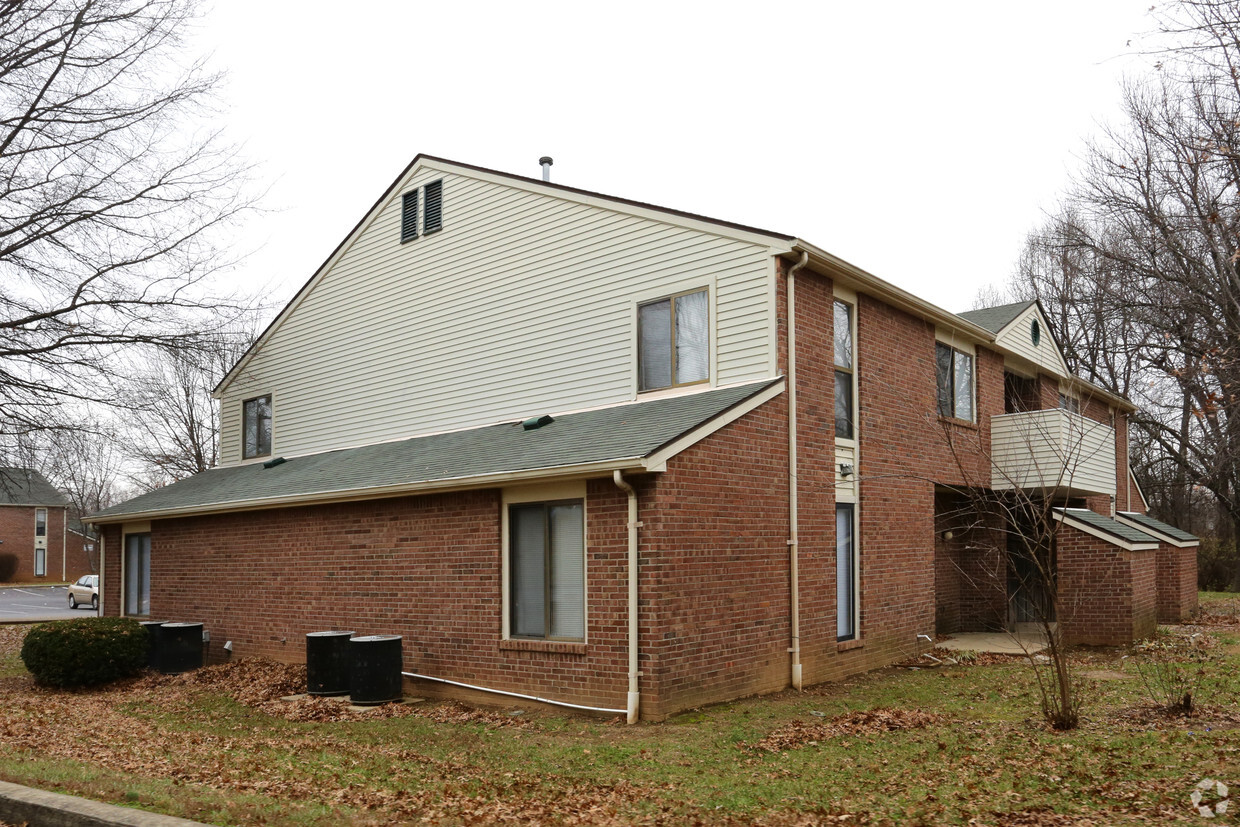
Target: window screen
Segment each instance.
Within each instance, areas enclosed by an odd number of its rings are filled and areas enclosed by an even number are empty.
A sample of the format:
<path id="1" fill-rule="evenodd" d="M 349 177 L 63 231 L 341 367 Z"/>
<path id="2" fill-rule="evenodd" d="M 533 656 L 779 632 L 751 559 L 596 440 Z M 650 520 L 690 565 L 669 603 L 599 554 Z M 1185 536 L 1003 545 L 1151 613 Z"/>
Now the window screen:
<path id="1" fill-rule="evenodd" d="M 509 508 L 510 560 L 510 632 L 513 637 L 583 640 L 585 636 L 584 562 L 584 506 L 579 500 L 559 503 L 537 503 L 514 505 Z"/>
<path id="2" fill-rule="evenodd" d="M 639 389 L 649 390 L 704 381 L 709 378 L 709 326 L 708 291 L 700 290 L 640 305 L 638 309 L 638 349 Z"/>
<path id="3" fill-rule="evenodd" d="M 128 534 L 125 539 L 125 593 L 124 598 L 125 614 L 129 616 L 150 616 L 150 533 Z"/>
<path id="4" fill-rule="evenodd" d="M 271 450 L 272 422 L 271 397 L 269 395 L 244 401 L 243 406 L 243 459 L 270 454 Z"/>
<path id="5" fill-rule="evenodd" d="M 854 639 L 856 635 L 856 560 L 854 534 L 854 506 L 850 504 L 836 504 L 836 575 L 837 619 L 837 640 L 847 640 Z"/>

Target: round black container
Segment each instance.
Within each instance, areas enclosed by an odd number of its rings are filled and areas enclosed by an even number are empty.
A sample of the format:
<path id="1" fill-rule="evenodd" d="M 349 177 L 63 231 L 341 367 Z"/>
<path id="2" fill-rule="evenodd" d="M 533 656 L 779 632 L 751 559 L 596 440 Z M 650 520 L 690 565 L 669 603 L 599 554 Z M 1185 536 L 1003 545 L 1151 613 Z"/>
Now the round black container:
<path id="1" fill-rule="evenodd" d="M 351 655 L 349 641 L 355 633 L 351 631 L 320 631 L 306 634 L 307 692 L 312 695 L 341 695 L 350 693 Z"/>
<path id="2" fill-rule="evenodd" d="M 141 621 L 139 625 L 145 628 L 148 634 L 148 644 L 147 667 L 154 669 L 159 669 L 158 657 L 162 644 L 162 632 L 161 625 L 167 621 Z"/>
<path id="3" fill-rule="evenodd" d="M 160 644 L 156 667 L 165 674 L 176 674 L 201 668 L 203 664 L 203 623 L 170 622 L 161 625 Z"/>
<path id="4" fill-rule="evenodd" d="M 351 655 L 350 700 L 355 704 L 377 704 L 400 700 L 402 696 L 402 637 L 398 635 L 374 635 L 350 638 L 348 645 Z"/>

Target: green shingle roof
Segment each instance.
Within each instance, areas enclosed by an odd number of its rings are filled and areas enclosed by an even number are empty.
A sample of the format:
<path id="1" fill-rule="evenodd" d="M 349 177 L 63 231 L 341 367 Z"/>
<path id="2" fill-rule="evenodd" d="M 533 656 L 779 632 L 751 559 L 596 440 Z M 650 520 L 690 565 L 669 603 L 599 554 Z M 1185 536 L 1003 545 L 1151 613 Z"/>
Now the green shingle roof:
<path id="1" fill-rule="evenodd" d="M 67 499 L 38 472 L 31 469 L 10 467 L 0 468 L 0 504 L 11 505 L 39 505 L 62 506 L 67 504 Z"/>
<path id="2" fill-rule="evenodd" d="M 490 475 L 645 457 L 781 380 L 775 380 L 564 415 L 542 427 L 529 431 L 516 422 L 298 457 L 266 469 L 262 463 L 212 469 L 98 512 L 87 521 L 112 521 L 125 516 L 215 508 L 232 504 L 243 507 L 256 501 L 349 492 L 460 481 Z M 530 411 L 534 417 L 548 412 Z"/>
<path id="3" fill-rule="evenodd" d="M 1095 529 L 1130 543 L 1157 544 L 1157 539 L 1135 528 L 1087 509 L 1068 508 L 1054 509 L 1070 518 L 1090 526 Z"/>
<path id="4" fill-rule="evenodd" d="M 957 315 L 992 332 L 997 333 L 1009 324 L 1034 303 L 1033 301 L 1026 301 L 962 312 Z"/>
<path id="5" fill-rule="evenodd" d="M 1188 542 L 1199 542 L 1199 537 L 1143 514 L 1134 512 L 1120 512 L 1124 518 L 1179 541 Z"/>

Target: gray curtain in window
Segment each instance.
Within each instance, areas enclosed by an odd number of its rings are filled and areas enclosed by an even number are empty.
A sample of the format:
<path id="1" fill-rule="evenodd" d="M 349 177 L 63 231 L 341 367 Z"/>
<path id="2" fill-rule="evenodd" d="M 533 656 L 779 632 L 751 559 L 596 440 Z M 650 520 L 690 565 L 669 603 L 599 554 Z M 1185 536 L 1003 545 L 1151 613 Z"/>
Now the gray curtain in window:
<path id="1" fill-rule="evenodd" d="M 150 534 L 133 534 L 126 536 L 125 559 L 125 614 L 133 616 L 147 616 L 150 612 Z"/>
<path id="2" fill-rule="evenodd" d="M 672 382 L 672 345 L 671 304 L 670 299 L 639 306 L 639 354 L 640 386 L 643 390 L 670 386 Z"/>
<path id="3" fill-rule="evenodd" d="M 856 605 L 855 598 L 855 562 L 853 532 L 853 508 L 849 505 L 836 505 L 836 567 L 837 589 L 837 636 L 840 640 L 854 638 L 856 631 L 855 624 Z"/>
<path id="4" fill-rule="evenodd" d="M 709 375 L 708 318 L 707 291 L 700 291 L 675 298 L 677 384 L 706 380 Z"/>
<path id="5" fill-rule="evenodd" d="M 955 363 L 955 417 L 966 420 L 973 421 L 973 370 L 972 359 L 970 355 L 954 351 Z"/>
<path id="6" fill-rule="evenodd" d="M 551 535 L 551 638 L 585 639 L 583 508 L 581 504 L 552 505 L 549 510 L 549 520 Z"/>
<path id="7" fill-rule="evenodd" d="M 527 507 L 513 506 L 510 511 L 510 531 L 512 548 L 510 577 L 512 601 L 511 634 L 519 636 L 545 637 L 545 552 L 546 544 L 544 510 L 541 505 Z"/>

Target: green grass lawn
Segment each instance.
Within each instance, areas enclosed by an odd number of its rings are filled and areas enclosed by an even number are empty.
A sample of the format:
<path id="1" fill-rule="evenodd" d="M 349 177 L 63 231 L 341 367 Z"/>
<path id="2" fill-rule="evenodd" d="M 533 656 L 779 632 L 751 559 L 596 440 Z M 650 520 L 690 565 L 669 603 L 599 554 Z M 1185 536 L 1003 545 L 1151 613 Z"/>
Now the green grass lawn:
<path id="1" fill-rule="evenodd" d="M 1240 783 L 1240 662 L 1237 596 L 1202 596 L 1207 611 L 1197 652 L 1202 672 L 1193 691 L 1200 709 L 1194 717 L 1166 717 L 1154 709 L 1139 677 L 1139 665 L 1161 656 L 1150 649 L 1081 651 L 1075 658 L 1084 704 L 1082 728 L 1057 734 L 1042 723 L 1030 668 L 1015 661 L 982 657 L 973 665 L 888 669 L 847 681 L 690 711 L 665 722 L 633 726 L 537 712 L 474 711 L 449 703 L 429 703 L 332 721 L 331 702 L 316 701 L 306 708 L 263 698 L 256 671 L 227 686 L 206 679 L 152 677 L 96 692 L 59 692 L 35 688 L 8 647 L 0 646 L 0 775 L 10 781 L 222 824 L 526 823 L 815 824 L 1127 824 L 1201 820 L 1188 797 L 1203 777 Z M 1193 629 L 1162 629 L 1163 639 L 1183 641 Z M 1210 823 L 1233 823 L 1230 813 Z"/>

